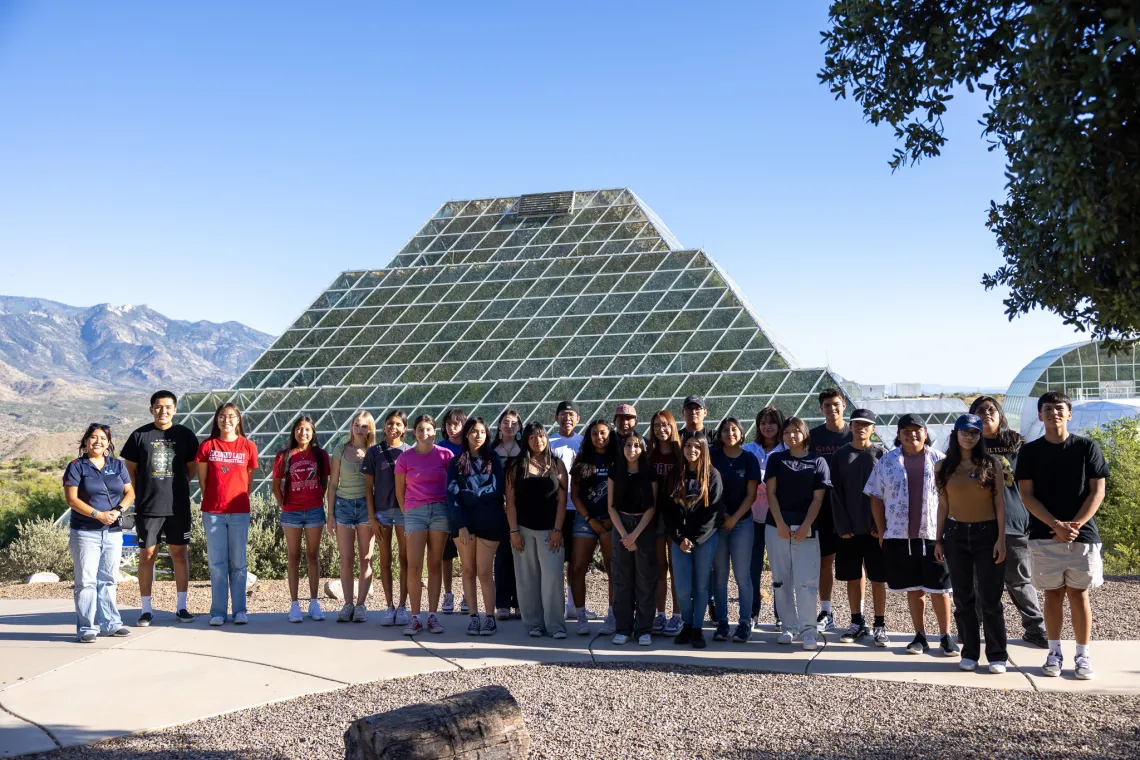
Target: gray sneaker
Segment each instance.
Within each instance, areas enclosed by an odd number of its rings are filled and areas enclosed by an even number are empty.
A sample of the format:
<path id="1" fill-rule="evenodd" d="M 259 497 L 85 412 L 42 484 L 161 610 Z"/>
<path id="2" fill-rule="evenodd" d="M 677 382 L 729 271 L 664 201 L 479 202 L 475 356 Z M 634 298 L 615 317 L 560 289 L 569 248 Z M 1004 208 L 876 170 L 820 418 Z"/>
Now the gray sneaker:
<path id="1" fill-rule="evenodd" d="M 409 625 L 409 616 L 406 607 L 400 606 L 395 610 L 394 624 L 397 626 L 403 625 L 405 626 Z"/>
<path id="2" fill-rule="evenodd" d="M 366 605 L 360 604 L 355 606 L 352 617 L 352 622 L 362 623 L 367 621 L 367 610 Z"/>
<path id="3" fill-rule="evenodd" d="M 577 614 L 577 633 L 580 635 L 590 635 L 590 630 L 589 623 L 584 608 L 579 608 Z"/>
<path id="4" fill-rule="evenodd" d="M 1060 677 L 1063 664 L 1063 655 L 1059 652 L 1049 652 L 1045 663 L 1042 669 L 1043 675 L 1051 677 Z"/>
<path id="5" fill-rule="evenodd" d="M 613 635 L 616 631 L 616 620 L 611 607 L 606 614 L 602 627 L 599 632 L 602 635 Z"/>
<path id="6" fill-rule="evenodd" d="M 1092 680 L 1095 676 L 1095 672 L 1092 666 L 1090 657 L 1087 655 L 1078 655 L 1075 659 L 1075 667 L 1074 674 L 1077 679 L 1082 680 Z"/>
<path id="7" fill-rule="evenodd" d="M 336 618 L 337 622 L 351 622 L 353 617 L 354 605 L 350 602 L 346 602 L 342 607 Z"/>
<path id="8" fill-rule="evenodd" d="M 681 632 L 683 625 L 683 621 L 681 616 L 679 613 L 675 613 L 666 621 L 663 632 L 665 636 L 676 636 Z"/>
<path id="9" fill-rule="evenodd" d="M 889 647 L 890 641 L 889 636 L 884 626 L 875 626 L 873 630 L 873 639 L 875 647 L 884 648 Z"/>

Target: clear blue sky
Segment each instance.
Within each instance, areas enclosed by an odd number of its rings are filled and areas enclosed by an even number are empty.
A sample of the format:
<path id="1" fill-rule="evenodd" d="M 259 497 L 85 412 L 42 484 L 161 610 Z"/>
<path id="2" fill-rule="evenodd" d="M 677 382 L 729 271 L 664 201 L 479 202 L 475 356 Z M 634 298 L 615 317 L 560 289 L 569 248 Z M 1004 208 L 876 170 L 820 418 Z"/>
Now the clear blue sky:
<path id="1" fill-rule="evenodd" d="M 979 278 L 1001 261 L 984 219 L 989 200 L 1003 197 L 1002 160 L 980 140 L 980 100 L 959 98 L 946 125 L 951 144 L 941 158 L 892 175 L 886 162 L 895 143 L 889 127 L 872 128 L 852 101 L 836 101 L 817 81 L 827 3 L 820 0 L 726 4 L 610 3 L 433 4 L 249 2 L 71 4 L 0 0 L 0 252 L 6 267 L 1 292 L 77 303 L 145 303 L 174 318 L 238 321 L 277 334 L 343 269 L 382 266 L 446 199 L 629 185 L 655 210 L 687 247 L 704 247 L 730 272 L 802 366 L 825 364 L 858 381 L 1005 386 L 1026 362 L 1048 348 L 1081 338 L 1050 314 L 1005 321 L 1000 294 L 983 291 Z"/>

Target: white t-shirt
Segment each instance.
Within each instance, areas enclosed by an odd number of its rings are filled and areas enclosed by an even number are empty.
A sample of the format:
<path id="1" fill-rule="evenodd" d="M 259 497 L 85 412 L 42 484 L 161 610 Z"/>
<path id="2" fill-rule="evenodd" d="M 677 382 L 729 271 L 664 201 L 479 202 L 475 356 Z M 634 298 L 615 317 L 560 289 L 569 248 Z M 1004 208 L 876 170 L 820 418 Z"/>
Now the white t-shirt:
<path id="1" fill-rule="evenodd" d="M 567 485 L 569 494 L 570 479 L 569 471 L 584 439 L 582 435 L 577 433 L 567 437 L 556 432 L 548 437 L 548 444 L 553 455 L 564 463 L 567 473 Z M 567 511 L 576 511 L 571 498 L 567 498 Z"/>

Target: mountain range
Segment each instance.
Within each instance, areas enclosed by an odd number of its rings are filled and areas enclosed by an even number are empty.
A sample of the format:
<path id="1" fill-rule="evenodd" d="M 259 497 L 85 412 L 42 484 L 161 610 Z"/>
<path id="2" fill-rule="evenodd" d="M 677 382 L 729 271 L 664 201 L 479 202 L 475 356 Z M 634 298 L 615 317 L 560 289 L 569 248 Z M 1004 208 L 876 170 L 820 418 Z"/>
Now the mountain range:
<path id="1" fill-rule="evenodd" d="M 229 387 L 272 342 L 274 337 L 236 322 L 219 323 L 171 319 L 145 305 L 77 307 L 39 298 L 0 296 L 0 457 L 25 454 L 41 460 L 70 454 L 85 423 L 92 421 L 131 426 L 150 417 L 146 410 L 149 393 L 164 387 L 176 392 Z"/>

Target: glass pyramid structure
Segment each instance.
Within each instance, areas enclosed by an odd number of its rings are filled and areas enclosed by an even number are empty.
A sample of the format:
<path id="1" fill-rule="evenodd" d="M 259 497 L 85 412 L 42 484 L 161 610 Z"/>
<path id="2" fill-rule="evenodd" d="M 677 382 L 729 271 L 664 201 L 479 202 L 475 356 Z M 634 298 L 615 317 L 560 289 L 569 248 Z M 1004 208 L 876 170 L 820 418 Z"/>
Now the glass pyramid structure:
<path id="1" fill-rule="evenodd" d="M 246 432 L 267 456 L 287 443 L 292 422 L 303 412 L 315 419 L 321 444 L 346 433 L 356 410 L 366 409 L 379 419 L 388 408 L 437 415 L 454 405 L 492 422 L 507 408 L 515 408 L 524 419 L 552 423 L 559 400 L 575 399 L 584 421 L 612 417 L 618 403 L 635 403 L 644 434 L 654 411 L 668 407 L 680 421 L 681 400 L 690 393 L 707 396 L 710 422 L 735 415 L 750 431 L 756 412 L 770 403 L 815 425 L 820 419 L 815 393 L 840 383 L 825 368 L 798 369 L 727 274 L 704 251 L 685 249 L 651 210 L 628 188 L 446 202 L 383 269 L 343 272 L 230 389 L 186 394 L 180 402 L 180 421 L 203 437 L 209 433 L 215 407 L 232 399 L 243 409 Z"/>

